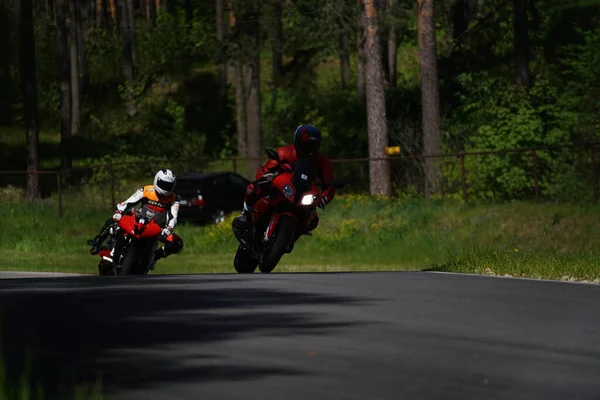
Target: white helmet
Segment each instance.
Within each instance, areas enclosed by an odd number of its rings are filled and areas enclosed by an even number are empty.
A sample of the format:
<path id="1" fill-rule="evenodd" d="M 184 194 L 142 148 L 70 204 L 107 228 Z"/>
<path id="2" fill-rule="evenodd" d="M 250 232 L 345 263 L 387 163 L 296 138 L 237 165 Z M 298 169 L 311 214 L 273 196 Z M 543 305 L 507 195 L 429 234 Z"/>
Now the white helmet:
<path id="1" fill-rule="evenodd" d="M 166 196 L 173 191 L 176 181 L 176 176 L 171 170 L 167 169 L 162 169 L 157 172 L 154 178 L 154 188 L 157 194 L 162 196 Z"/>

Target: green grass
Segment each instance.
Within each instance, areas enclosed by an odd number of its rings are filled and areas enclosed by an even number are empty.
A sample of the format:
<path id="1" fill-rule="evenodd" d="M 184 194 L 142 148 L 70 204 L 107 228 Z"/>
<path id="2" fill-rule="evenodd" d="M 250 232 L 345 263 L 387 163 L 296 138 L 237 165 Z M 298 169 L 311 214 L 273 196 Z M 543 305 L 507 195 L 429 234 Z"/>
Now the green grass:
<path id="1" fill-rule="evenodd" d="M 464 205 L 460 203 L 425 202 L 418 200 L 402 200 L 392 201 L 359 195 L 338 196 L 321 216 L 321 224 L 312 237 L 302 236 L 292 254 L 284 256 L 276 272 L 295 271 L 421 270 L 431 268 L 446 271 L 501 274 L 557 279 L 563 278 L 592 280 L 600 277 L 597 266 L 599 259 L 595 252 L 600 246 L 598 231 L 599 210 L 592 206 L 516 203 L 492 205 Z M 65 196 L 65 216 L 59 220 L 52 198 L 34 206 L 8 200 L 16 196 L 7 196 L 0 214 L 3 225 L 0 241 L 0 251 L 4 256 L 1 268 L 7 270 L 54 271 L 96 274 L 97 256 L 89 256 L 86 240 L 93 237 L 111 212 L 110 204 L 95 191 L 88 189 Z M 176 230 L 185 240 L 184 252 L 160 261 L 154 273 L 197 273 L 234 272 L 232 263 L 237 245 L 231 231 L 231 220 L 235 215 L 230 215 L 224 224 L 201 227 L 181 223 Z"/>
<path id="2" fill-rule="evenodd" d="M 512 250 L 500 250 L 493 248 L 474 248 L 458 256 L 451 256 L 447 262 L 442 265 L 437 265 L 431 269 L 437 271 L 479 274 L 499 276 L 524 277 L 529 278 L 578 281 L 592 281 L 600 284 L 600 255 L 591 251 L 577 254 L 562 253 L 554 249 L 530 249 L 522 251 L 516 248 Z"/>

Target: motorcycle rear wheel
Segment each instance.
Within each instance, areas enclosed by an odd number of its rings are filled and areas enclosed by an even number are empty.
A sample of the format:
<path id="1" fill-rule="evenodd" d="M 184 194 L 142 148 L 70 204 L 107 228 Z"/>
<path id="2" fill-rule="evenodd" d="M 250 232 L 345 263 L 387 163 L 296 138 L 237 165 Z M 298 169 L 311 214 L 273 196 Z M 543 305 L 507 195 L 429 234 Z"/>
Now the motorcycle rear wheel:
<path id="1" fill-rule="evenodd" d="M 262 273 L 270 273 L 277 265 L 287 250 L 295 234 L 295 222 L 293 218 L 287 215 L 283 215 L 280 219 L 274 239 L 269 248 L 262 258 L 261 263 L 259 263 L 259 268 Z"/>

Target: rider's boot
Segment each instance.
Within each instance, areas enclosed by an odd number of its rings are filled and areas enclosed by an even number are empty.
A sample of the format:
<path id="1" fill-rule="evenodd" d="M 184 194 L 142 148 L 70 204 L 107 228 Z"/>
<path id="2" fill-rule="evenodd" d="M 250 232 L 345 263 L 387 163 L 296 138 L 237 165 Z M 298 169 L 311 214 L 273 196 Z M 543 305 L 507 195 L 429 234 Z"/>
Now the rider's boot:
<path id="1" fill-rule="evenodd" d="M 161 259 L 166 257 L 168 255 L 166 255 L 164 246 L 156 250 L 154 254 L 154 261 L 157 261 Z"/>
<path id="2" fill-rule="evenodd" d="M 101 245 L 108 236 L 109 235 L 111 226 L 114 224 L 114 220 L 110 217 L 105 223 L 99 232 L 94 239 L 88 240 L 87 244 L 93 247 L 90 250 L 90 254 L 94 255 L 98 253 Z"/>
<path id="3" fill-rule="evenodd" d="M 250 212 L 246 203 L 244 203 L 243 209 L 240 215 L 234 218 L 232 222 L 232 228 L 235 236 L 238 241 L 245 246 L 249 245 L 248 233 L 251 223 L 251 216 Z"/>

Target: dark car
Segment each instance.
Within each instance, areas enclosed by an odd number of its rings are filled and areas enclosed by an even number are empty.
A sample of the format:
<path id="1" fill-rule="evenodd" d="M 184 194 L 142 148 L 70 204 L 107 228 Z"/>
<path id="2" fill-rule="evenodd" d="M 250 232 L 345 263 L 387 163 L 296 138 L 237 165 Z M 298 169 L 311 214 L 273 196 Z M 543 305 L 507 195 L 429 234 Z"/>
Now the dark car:
<path id="1" fill-rule="evenodd" d="M 180 204 L 179 217 L 180 221 L 186 221 L 198 223 L 219 223 L 223 221 L 226 214 L 242 209 L 247 186 L 250 181 L 235 172 L 223 171 L 222 172 L 200 173 L 189 173 L 177 179 L 175 190 L 180 198 Z"/>

